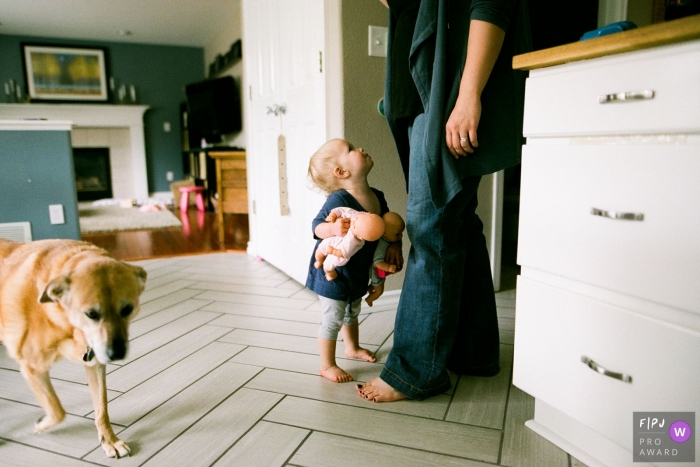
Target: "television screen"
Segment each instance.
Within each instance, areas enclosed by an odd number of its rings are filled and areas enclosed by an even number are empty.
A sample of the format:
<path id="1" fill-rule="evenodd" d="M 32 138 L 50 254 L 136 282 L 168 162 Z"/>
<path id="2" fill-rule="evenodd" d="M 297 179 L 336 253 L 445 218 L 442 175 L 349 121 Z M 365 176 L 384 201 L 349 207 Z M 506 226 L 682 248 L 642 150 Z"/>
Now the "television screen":
<path id="1" fill-rule="evenodd" d="M 221 142 L 221 135 L 240 131 L 242 127 L 240 96 L 233 77 L 227 76 L 221 78 L 211 79 L 187 85 L 186 90 L 188 109 L 188 128 L 191 135 L 197 135 L 209 142 Z"/>

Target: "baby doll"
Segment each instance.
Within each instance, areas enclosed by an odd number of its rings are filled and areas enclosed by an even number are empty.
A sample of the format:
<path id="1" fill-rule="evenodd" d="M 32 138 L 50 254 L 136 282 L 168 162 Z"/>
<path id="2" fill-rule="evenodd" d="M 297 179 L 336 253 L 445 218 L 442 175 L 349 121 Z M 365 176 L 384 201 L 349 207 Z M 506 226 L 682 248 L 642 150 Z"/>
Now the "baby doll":
<path id="1" fill-rule="evenodd" d="M 391 243 L 399 242 L 402 238 L 402 234 L 405 228 L 405 223 L 401 216 L 394 212 L 386 212 L 383 216 L 385 227 L 384 232 L 378 243 L 374 256 L 373 265 L 376 270 L 377 274 L 380 278 L 386 277 L 386 272 L 392 273 L 396 273 L 396 265 L 389 264 L 385 260 L 386 250 Z"/>
<path id="2" fill-rule="evenodd" d="M 323 239 L 316 250 L 314 267 L 319 268 L 323 266 L 326 279 L 332 282 L 337 276 L 335 268 L 346 264 L 352 256 L 364 246 L 365 241 L 375 241 L 380 238 L 385 228 L 384 222 L 379 215 L 358 211 L 345 207 L 339 207 L 333 209 L 326 219 L 327 222 L 335 222 L 338 217 L 345 218 L 350 218 L 350 226 L 347 233 L 342 237 L 336 236 Z"/>
<path id="3" fill-rule="evenodd" d="M 389 245 L 400 241 L 405 227 L 405 223 L 401 216 L 394 212 L 388 212 L 383 215 L 385 227 L 384 232 L 377 245 L 373 259 L 372 285 L 376 286 L 382 283 L 388 273 L 395 273 L 397 269 L 396 265 L 390 264 L 385 261 L 386 252 Z M 365 300 L 368 305 L 372 306 L 373 301 L 382 294 L 378 291 L 375 293 L 370 293 Z"/>

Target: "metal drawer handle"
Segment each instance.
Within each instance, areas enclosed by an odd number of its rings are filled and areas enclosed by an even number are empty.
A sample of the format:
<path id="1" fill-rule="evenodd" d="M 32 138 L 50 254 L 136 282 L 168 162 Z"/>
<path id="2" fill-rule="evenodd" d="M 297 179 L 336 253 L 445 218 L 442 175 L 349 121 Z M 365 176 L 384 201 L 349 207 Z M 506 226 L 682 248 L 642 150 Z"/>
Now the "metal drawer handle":
<path id="1" fill-rule="evenodd" d="M 606 369 L 587 357 L 582 355 L 581 361 L 593 370 L 601 374 L 621 381 L 627 383 L 632 384 L 632 376 L 621 373 L 613 372 Z"/>
<path id="2" fill-rule="evenodd" d="M 620 102 L 634 100 L 646 100 L 653 99 L 656 93 L 652 90 L 643 90 L 641 91 L 625 92 L 608 94 L 599 96 L 599 103 L 603 104 L 607 103 Z"/>
<path id="3" fill-rule="evenodd" d="M 592 208 L 590 213 L 593 215 L 613 219 L 625 220 L 640 221 L 644 220 L 644 213 L 630 213 L 610 211 L 603 210 L 595 208 Z"/>

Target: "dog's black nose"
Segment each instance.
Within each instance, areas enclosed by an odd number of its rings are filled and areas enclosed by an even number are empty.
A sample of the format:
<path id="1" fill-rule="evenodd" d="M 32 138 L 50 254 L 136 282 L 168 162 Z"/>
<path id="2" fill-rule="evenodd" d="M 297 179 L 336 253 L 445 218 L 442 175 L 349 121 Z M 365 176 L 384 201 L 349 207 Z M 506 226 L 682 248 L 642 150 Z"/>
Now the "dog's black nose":
<path id="1" fill-rule="evenodd" d="M 107 348 L 107 355 L 112 361 L 116 360 L 120 360 L 124 358 L 126 354 L 126 341 L 122 338 L 115 338 L 112 342 L 111 346 Z"/>

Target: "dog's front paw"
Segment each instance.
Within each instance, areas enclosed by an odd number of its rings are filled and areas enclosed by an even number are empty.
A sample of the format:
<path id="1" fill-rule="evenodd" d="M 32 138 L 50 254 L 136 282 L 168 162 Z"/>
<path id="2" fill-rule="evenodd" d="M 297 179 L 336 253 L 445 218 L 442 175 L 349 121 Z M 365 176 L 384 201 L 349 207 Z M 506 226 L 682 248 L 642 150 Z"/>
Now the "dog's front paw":
<path id="1" fill-rule="evenodd" d="M 54 416 L 45 415 L 41 418 L 35 423 L 33 428 L 35 433 L 40 433 L 45 431 L 60 423 L 64 419 L 65 414 L 58 414 Z"/>
<path id="2" fill-rule="evenodd" d="M 113 458 L 119 458 L 124 457 L 130 455 L 131 451 L 128 445 L 123 441 L 115 437 L 114 441 L 110 442 L 103 440 L 101 444 L 108 457 Z"/>

